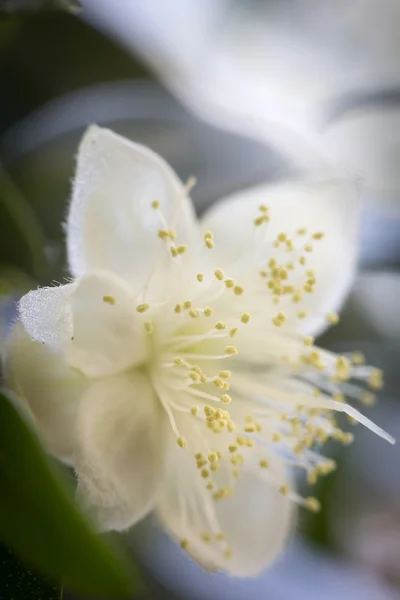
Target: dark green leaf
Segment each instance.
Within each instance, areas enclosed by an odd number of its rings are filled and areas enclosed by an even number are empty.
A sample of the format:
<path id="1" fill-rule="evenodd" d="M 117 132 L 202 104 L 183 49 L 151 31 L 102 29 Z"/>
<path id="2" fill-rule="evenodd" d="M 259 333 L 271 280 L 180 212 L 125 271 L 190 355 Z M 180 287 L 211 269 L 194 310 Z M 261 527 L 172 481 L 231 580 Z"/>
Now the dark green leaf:
<path id="1" fill-rule="evenodd" d="M 62 579 L 67 586 L 89 594 L 112 595 L 126 594 L 133 588 L 122 554 L 108 541 L 95 534 L 83 516 L 75 507 L 71 492 L 61 478 L 51 466 L 20 408 L 9 393 L 0 389 L 0 537 L 19 554 L 56 580 Z"/>
<path id="2" fill-rule="evenodd" d="M 35 572 L 30 570 L 4 546 L 0 544 L 0 598 L 3 600 L 60 600 L 61 591 L 59 585 L 55 585 L 50 579 L 40 576 Z"/>

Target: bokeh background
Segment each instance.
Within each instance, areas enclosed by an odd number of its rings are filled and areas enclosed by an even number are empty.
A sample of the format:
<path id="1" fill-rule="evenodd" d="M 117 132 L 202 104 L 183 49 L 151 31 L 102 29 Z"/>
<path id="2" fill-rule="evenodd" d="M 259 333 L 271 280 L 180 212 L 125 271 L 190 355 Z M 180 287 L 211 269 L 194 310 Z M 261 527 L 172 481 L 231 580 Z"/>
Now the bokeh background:
<path id="1" fill-rule="evenodd" d="M 359 183 L 363 202 L 359 271 L 339 325 L 320 339 L 319 344 L 341 350 L 358 349 L 365 353 L 369 361 L 385 370 L 386 384 L 377 406 L 367 414 L 400 439 L 400 6 L 399 0 L 81 0 L 80 4 L 66 2 L 4 1 L 0 2 L 0 352 L 15 311 L 15 301 L 25 290 L 67 277 L 63 240 L 63 223 L 78 142 L 86 126 L 93 122 L 107 126 L 160 152 L 184 180 L 194 174 L 199 182 L 192 194 L 199 213 L 222 195 L 310 169 L 339 168 Z M 358 427 L 355 444 L 343 452 L 333 445 L 326 450 L 339 462 L 339 470 L 324 480 L 318 491 L 324 507 L 319 515 L 301 517 L 298 534 L 278 564 L 257 579 L 236 581 L 200 570 L 149 518 L 124 537 L 147 573 L 151 589 L 140 598 L 229 599 L 237 600 L 342 599 L 393 600 L 400 598 L 400 451 Z M 52 584 L 39 576 L 24 589 L 24 579 L 17 574 L 15 588 L 25 599 L 51 597 Z M 4 548 L 0 587 L 0 600 L 11 598 L 15 565 Z"/>

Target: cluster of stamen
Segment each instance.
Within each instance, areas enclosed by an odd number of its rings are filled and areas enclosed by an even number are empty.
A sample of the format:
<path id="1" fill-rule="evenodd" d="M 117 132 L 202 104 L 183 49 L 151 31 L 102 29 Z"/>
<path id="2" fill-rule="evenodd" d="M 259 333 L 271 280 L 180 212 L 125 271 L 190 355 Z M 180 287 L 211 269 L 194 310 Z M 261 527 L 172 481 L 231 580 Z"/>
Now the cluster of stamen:
<path id="1" fill-rule="evenodd" d="M 280 358 L 272 357 L 270 366 L 290 366 L 289 377 L 293 390 L 270 384 L 266 378 L 250 375 L 244 378 L 240 358 L 240 337 L 255 317 L 241 304 L 236 314 L 230 313 L 226 320 L 221 320 L 221 298 L 237 296 L 236 302 L 246 301 L 245 288 L 218 267 L 211 273 L 196 272 L 192 278 L 199 286 L 198 301 L 183 299 L 169 307 L 171 319 L 176 319 L 176 332 L 164 347 L 162 367 L 168 375 L 171 389 L 180 398 L 185 394 L 185 403 L 160 398 L 167 411 L 180 449 L 193 454 L 195 465 L 207 491 L 213 501 L 221 501 L 231 496 L 238 478 L 252 448 L 264 445 L 270 448 L 266 456 L 258 459 L 260 477 L 264 477 L 282 494 L 313 512 L 317 512 L 321 506 L 315 497 L 300 497 L 284 482 L 271 476 L 271 451 L 276 457 L 283 449 L 287 465 L 303 468 L 309 485 L 315 484 L 320 476 L 327 475 L 335 469 L 335 462 L 319 455 L 313 448 L 325 444 L 330 438 L 347 445 L 353 438 L 352 434 L 341 430 L 332 414 L 338 410 L 346 413 L 352 422 L 361 421 L 372 429 L 372 425 L 355 410 L 346 404 L 346 398 L 356 399 L 368 406 L 374 402 L 374 391 L 382 386 L 382 372 L 365 365 L 362 354 L 337 356 L 315 347 L 313 336 L 302 337 L 297 334 L 284 309 L 277 310 L 274 305 L 287 303 L 302 304 L 318 285 L 317 271 L 307 266 L 307 257 L 325 236 L 322 232 L 309 232 L 303 227 L 290 234 L 282 231 L 271 241 L 273 256 L 269 255 L 257 274 L 257 280 L 272 308 L 271 331 L 276 337 L 276 327 L 286 330 L 281 339 L 296 351 Z M 159 201 L 151 203 L 161 224 L 158 234 L 173 261 L 187 252 L 187 246 L 177 243 L 178 235 L 175 229 L 169 226 L 161 212 Z M 215 446 L 199 451 L 190 438 L 182 435 L 175 422 L 174 411 L 194 420 L 194 432 L 206 430 L 200 439 L 209 440 L 209 433 L 217 435 Z M 266 399 L 259 409 L 236 423 L 228 407 L 244 400 L 252 400 L 255 407 L 261 396 Z M 198 533 L 204 543 L 221 543 L 221 551 L 227 559 L 233 555 L 224 533 L 211 530 Z M 258 214 L 254 219 L 254 226 L 261 235 L 271 220 L 270 209 L 260 204 Z M 204 235 L 204 253 L 215 249 L 214 234 L 208 230 Z M 336 312 L 323 315 L 331 326 L 340 322 Z M 141 315 L 152 309 L 144 300 L 135 309 Z M 215 475 L 220 469 L 226 476 L 225 485 L 217 485 Z M 307 307 L 299 307 L 296 313 L 298 319 L 307 319 Z M 154 322 L 147 320 L 143 322 L 147 334 L 153 334 Z M 232 361 L 229 369 L 216 368 L 220 361 Z M 104 295 L 104 302 L 114 306 L 116 299 Z M 190 550 L 189 539 L 182 539 L 182 549 Z M 351 382 L 353 378 L 365 384 L 364 388 Z M 227 343 L 237 336 L 238 346 Z M 211 318 L 218 312 L 218 320 Z M 268 344 L 268 331 L 264 343 Z M 208 292 L 208 302 L 203 301 Z"/>

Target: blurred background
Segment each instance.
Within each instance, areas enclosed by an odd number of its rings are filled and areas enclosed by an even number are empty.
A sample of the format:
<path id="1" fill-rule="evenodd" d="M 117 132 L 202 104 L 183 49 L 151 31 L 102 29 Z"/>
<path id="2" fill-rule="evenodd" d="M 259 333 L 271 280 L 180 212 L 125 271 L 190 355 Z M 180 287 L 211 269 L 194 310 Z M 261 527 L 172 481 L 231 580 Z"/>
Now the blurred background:
<path id="1" fill-rule="evenodd" d="M 194 174 L 199 182 L 192 192 L 198 214 L 221 196 L 263 182 L 285 178 L 289 174 L 322 169 L 340 170 L 359 183 L 363 203 L 359 272 L 339 325 L 318 341 L 321 345 L 341 350 L 360 349 L 371 363 L 385 370 L 386 384 L 378 404 L 367 415 L 400 439 L 400 0 L 104 0 L 58 1 L 0 0 L 0 352 L 15 312 L 15 300 L 28 289 L 67 277 L 63 240 L 63 225 L 78 142 L 86 126 L 96 121 L 152 148 L 170 162 L 183 180 Z M 335 446 L 326 449 L 339 462 L 339 470 L 325 479 L 317 492 L 324 506 L 320 514 L 301 518 L 298 535 L 277 565 L 257 579 L 234 581 L 222 575 L 202 572 L 149 518 L 124 537 L 133 555 L 140 559 L 150 583 L 149 592 L 139 598 L 227 599 L 232 600 L 343 599 L 400 600 L 400 451 L 358 427 L 355 443 L 342 454 Z M 24 575 L 10 575 L 14 565 L 6 548 L 1 553 L 0 600 L 14 598 L 52 600 L 52 582 L 35 575 L 24 588 Z"/>

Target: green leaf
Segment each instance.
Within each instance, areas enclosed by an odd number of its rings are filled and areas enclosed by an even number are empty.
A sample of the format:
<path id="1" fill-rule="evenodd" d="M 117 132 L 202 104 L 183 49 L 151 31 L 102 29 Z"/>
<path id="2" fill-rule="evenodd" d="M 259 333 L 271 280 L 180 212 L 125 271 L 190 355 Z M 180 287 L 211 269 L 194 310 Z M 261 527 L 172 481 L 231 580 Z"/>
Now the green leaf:
<path id="1" fill-rule="evenodd" d="M 4 546 L 0 544 L 0 597 L 3 600 L 60 600 L 61 591 L 59 585 L 55 585 L 50 579 L 41 576 L 29 569 Z"/>
<path id="2" fill-rule="evenodd" d="M 75 506 L 71 491 L 61 477 L 51 466 L 21 409 L 10 393 L 0 389 L 0 538 L 20 555 L 56 580 L 62 579 L 66 586 L 86 594 L 117 595 L 127 595 L 132 589 L 131 577 L 122 553 L 108 540 L 97 535 Z"/>

